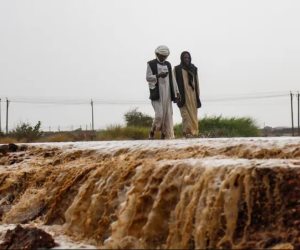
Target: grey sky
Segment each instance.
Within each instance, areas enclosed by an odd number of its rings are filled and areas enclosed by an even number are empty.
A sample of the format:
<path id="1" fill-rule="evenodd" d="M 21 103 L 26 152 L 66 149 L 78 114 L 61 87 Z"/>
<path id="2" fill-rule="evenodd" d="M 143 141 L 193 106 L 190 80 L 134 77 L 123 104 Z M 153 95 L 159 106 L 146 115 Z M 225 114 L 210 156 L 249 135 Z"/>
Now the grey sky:
<path id="1" fill-rule="evenodd" d="M 148 88 L 145 80 L 146 62 L 154 57 L 154 49 L 161 44 L 167 45 L 172 52 L 168 60 L 174 65 L 178 64 L 180 52 L 187 49 L 191 52 L 194 64 L 199 68 L 203 106 L 199 113 L 200 118 L 206 115 L 243 116 L 248 115 L 257 119 L 259 125 L 284 126 L 290 125 L 290 109 L 288 96 L 282 98 L 228 102 L 214 102 L 210 100 L 227 96 L 237 96 L 241 94 L 267 92 L 279 92 L 300 89 L 300 35 L 299 31 L 300 15 L 300 2 L 296 0 L 193 0 L 180 1 L 176 0 L 159 1 L 133 0 L 82 1 L 74 0 L 18 0 L 0 0 L 0 97 L 54 98 L 61 99 L 77 99 L 134 100 L 143 100 L 149 104 L 113 105 L 96 105 L 95 110 L 95 127 L 100 128 L 110 124 L 123 123 L 123 113 L 134 107 L 153 115 L 152 108 L 148 99 Z M 51 105 L 36 105 L 12 103 L 10 107 L 11 115 L 10 125 L 13 126 L 20 121 L 34 122 L 41 120 L 44 126 L 60 127 L 90 124 L 90 105 L 67 106 Z M 174 121 L 179 122 L 181 117 L 178 110 L 174 105 Z M 2 115 L 4 110 L 2 102 Z"/>

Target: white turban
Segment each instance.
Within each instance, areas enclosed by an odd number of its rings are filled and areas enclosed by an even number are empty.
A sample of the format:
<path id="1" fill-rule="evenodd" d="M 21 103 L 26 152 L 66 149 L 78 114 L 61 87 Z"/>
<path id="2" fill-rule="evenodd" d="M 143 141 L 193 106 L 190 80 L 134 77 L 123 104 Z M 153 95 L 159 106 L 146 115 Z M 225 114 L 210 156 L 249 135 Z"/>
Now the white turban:
<path id="1" fill-rule="evenodd" d="M 168 47 L 167 46 L 161 45 L 162 46 L 158 46 L 155 51 L 156 54 L 159 54 L 163 56 L 169 56 L 170 52 Z"/>

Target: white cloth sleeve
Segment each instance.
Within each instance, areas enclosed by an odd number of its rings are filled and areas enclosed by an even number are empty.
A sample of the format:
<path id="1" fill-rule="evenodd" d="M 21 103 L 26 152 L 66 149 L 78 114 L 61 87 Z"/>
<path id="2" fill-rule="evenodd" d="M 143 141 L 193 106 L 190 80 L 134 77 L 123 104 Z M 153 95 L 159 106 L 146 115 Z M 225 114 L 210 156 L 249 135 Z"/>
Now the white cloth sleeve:
<path id="1" fill-rule="evenodd" d="M 154 89 L 157 82 L 157 78 L 156 75 L 153 75 L 152 71 L 149 64 L 147 64 L 147 68 L 146 79 L 149 85 L 150 90 L 151 89 Z"/>

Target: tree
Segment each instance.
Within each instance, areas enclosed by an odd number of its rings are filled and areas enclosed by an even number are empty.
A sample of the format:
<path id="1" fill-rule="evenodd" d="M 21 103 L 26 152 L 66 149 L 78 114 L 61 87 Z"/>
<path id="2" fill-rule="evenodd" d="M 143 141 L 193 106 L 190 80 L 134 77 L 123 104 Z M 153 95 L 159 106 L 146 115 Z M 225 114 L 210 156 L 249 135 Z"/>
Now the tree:
<path id="1" fill-rule="evenodd" d="M 135 108 L 125 113 L 124 117 L 126 122 L 127 127 L 128 126 L 141 127 L 149 127 L 152 125 L 153 119 L 152 117 L 148 115 L 138 111 L 138 108 Z"/>
<path id="2" fill-rule="evenodd" d="M 41 122 L 39 120 L 38 123 L 34 126 L 32 126 L 28 123 L 22 123 L 17 126 L 10 134 L 18 140 L 25 140 L 26 142 L 30 142 L 35 140 L 42 136 L 42 131 L 40 130 L 41 126 Z"/>

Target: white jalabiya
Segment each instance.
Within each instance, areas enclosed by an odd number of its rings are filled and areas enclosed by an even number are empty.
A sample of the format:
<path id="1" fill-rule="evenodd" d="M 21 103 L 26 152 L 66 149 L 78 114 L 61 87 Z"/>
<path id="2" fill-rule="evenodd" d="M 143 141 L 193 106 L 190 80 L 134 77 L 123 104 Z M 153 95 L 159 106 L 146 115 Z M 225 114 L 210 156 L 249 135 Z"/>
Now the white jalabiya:
<path id="1" fill-rule="evenodd" d="M 152 105 L 154 109 L 155 113 L 155 117 L 153 122 L 152 129 L 154 131 L 160 131 L 164 134 L 166 139 L 170 139 L 174 138 L 173 121 L 173 113 L 170 88 L 169 77 L 173 77 L 172 71 L 164 78 L 158 78 L 160 100 L 152 101 Z M 147 71 L 146 78 L 150 89 L 154 89 L 157 82 L 157 77 L 153 73 L 148 63 L 147 67 Z M 166 65 L 157 64 L 158 70 L 158 74 L 162 72 L 168 72 L 168 69 Z M 175 96 L 179 92 L 176 81 L 173 80 Z"/>

